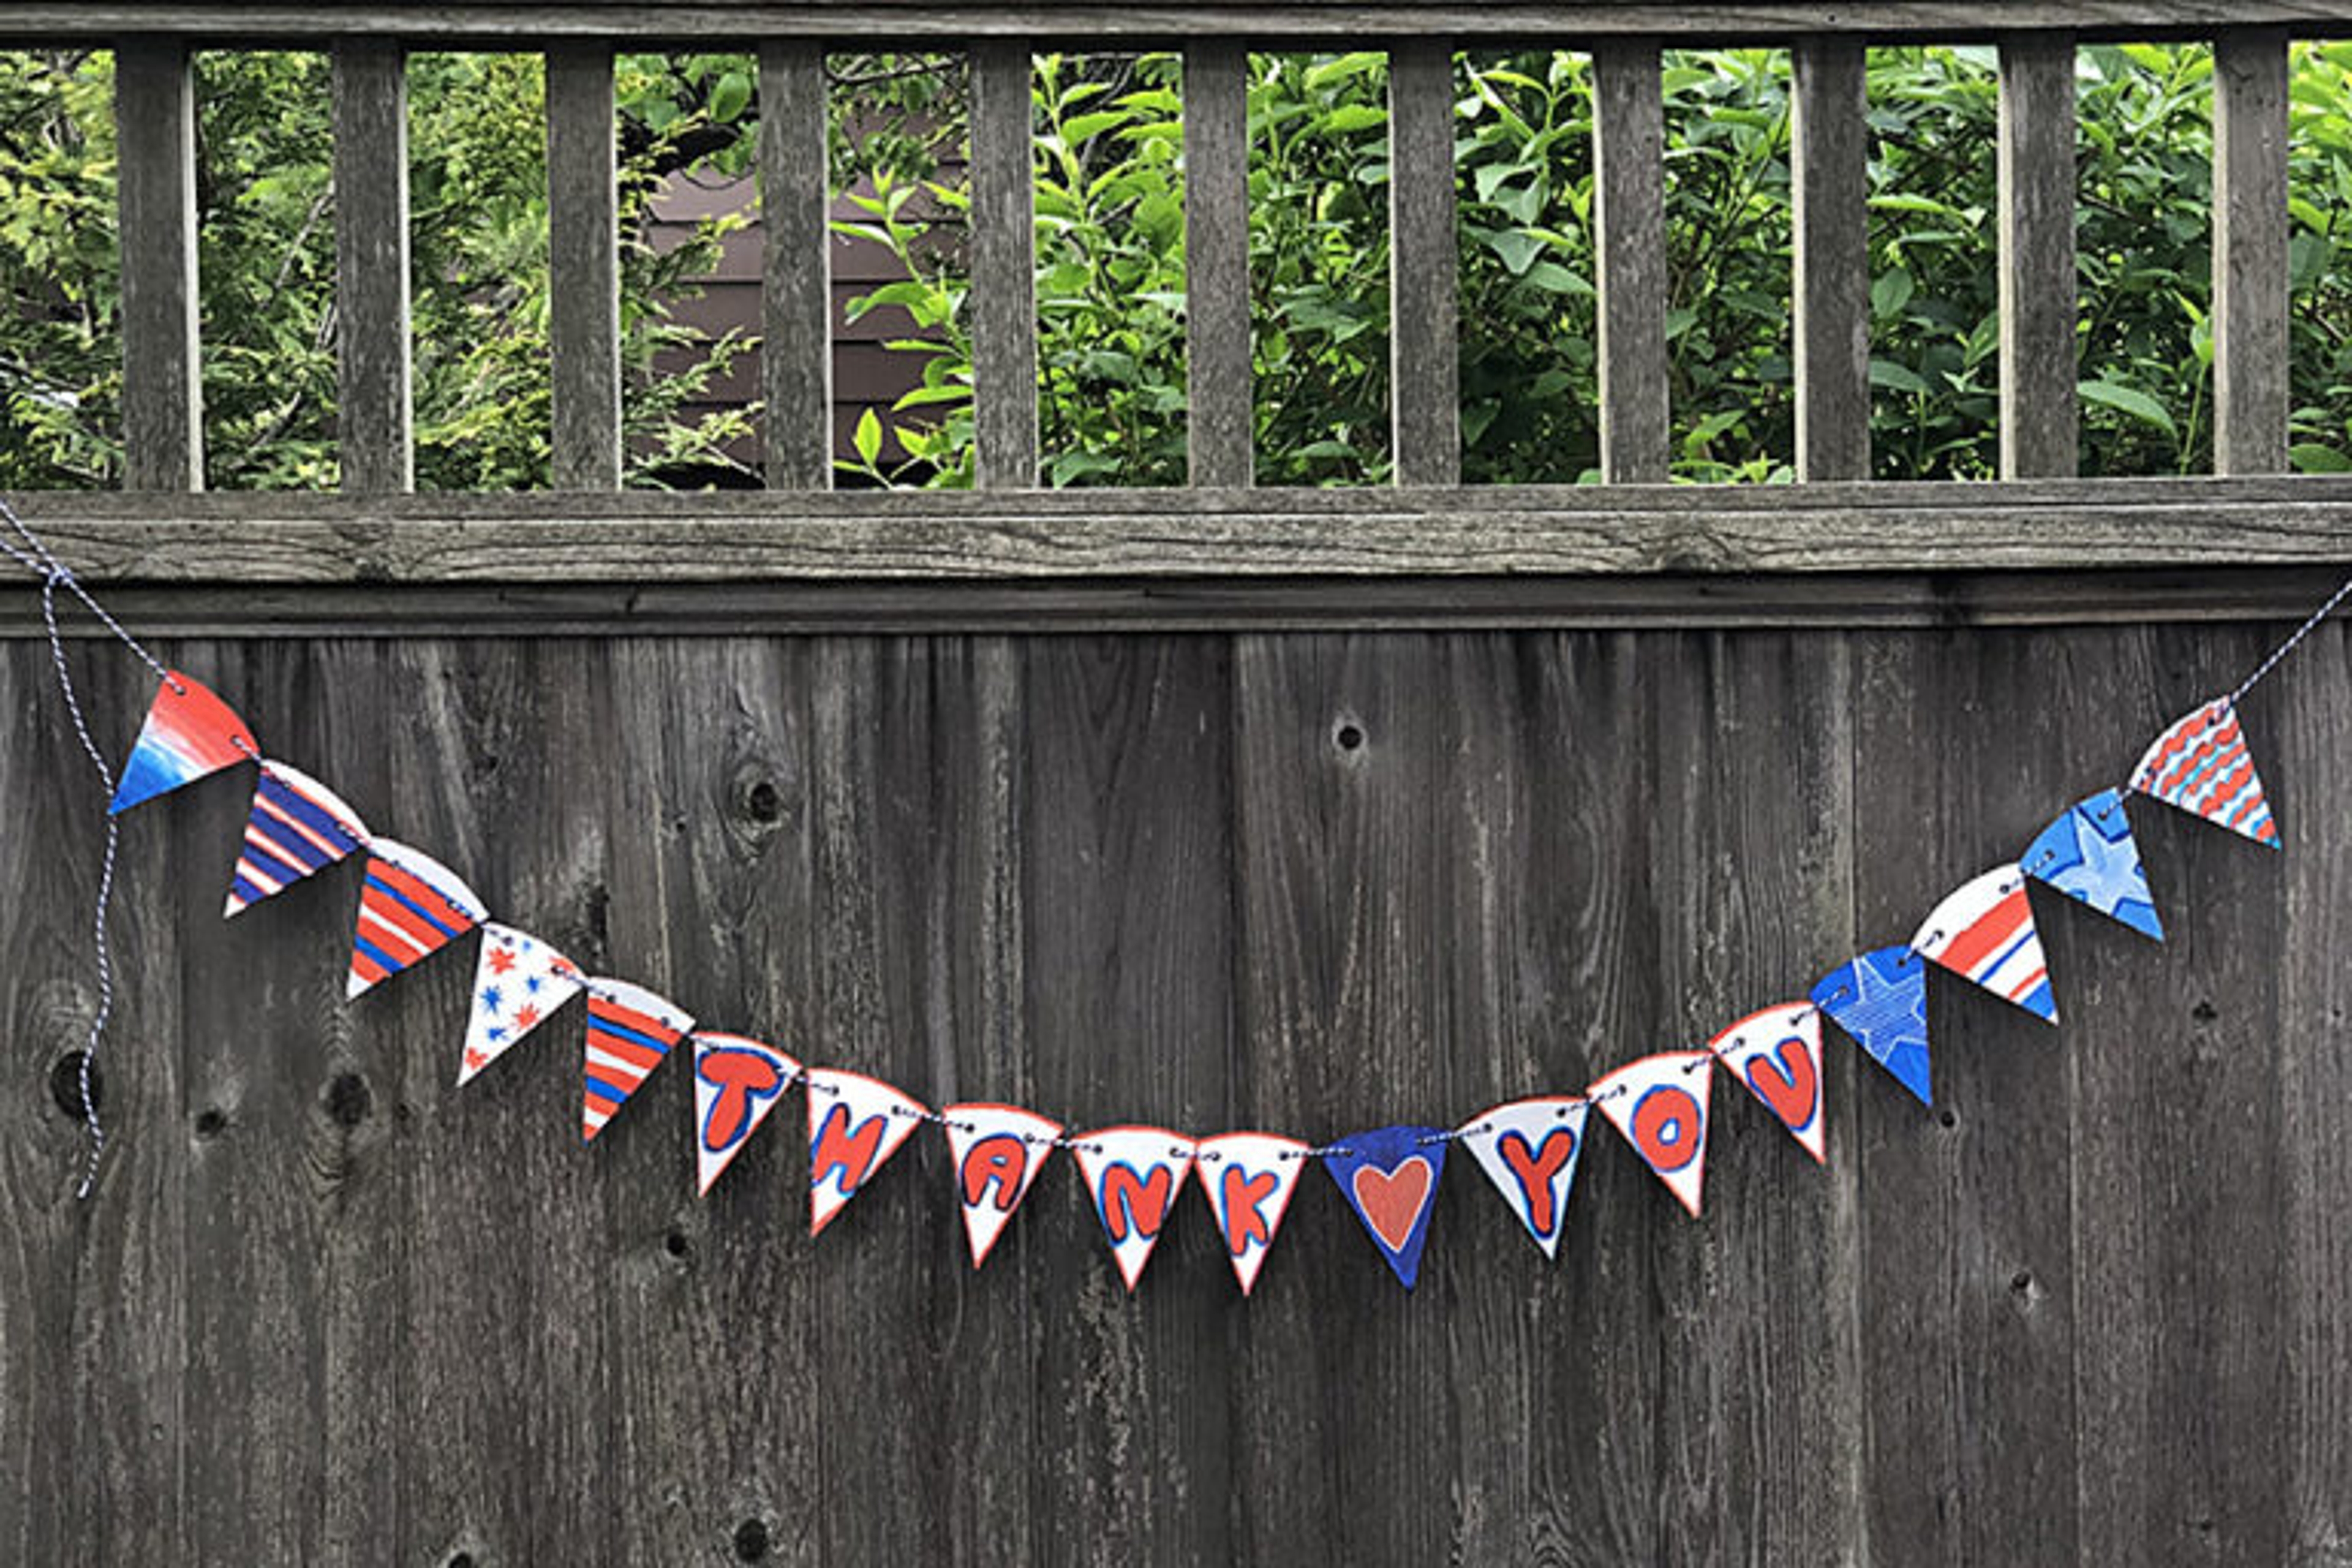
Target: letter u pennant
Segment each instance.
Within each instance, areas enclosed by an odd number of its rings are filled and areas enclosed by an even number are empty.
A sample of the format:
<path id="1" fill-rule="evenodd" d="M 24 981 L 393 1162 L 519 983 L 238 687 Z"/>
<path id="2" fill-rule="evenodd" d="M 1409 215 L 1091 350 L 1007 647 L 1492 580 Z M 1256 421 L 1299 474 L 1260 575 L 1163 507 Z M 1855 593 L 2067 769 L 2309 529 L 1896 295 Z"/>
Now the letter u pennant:
<path id="1" fill-rule="evenodd" d="M 1097 1130 L 1074 1140 L 1073 1149 L 1126 1287 L 1132 1294 L 1195 1160 L 1194 1141 L 1161 1128 L 1122 1126 Z"/>
<path id="2" fill-rule="evenodd" d="M 1304 1169 L 1309 1146 L 1293 1138 L 1243 1131 L 1202 1141 L 1195 1151 L 1202 1188 L 1209 1201 L 1244 1298 L 1250 1295 Z"/>
<path id="3" fill-rule="evenodd" d="M 1061 1124 L 1015 1107 L 968 1102 L 944 1108 L 946 1133 L 955 1168 L 955 1179 L 975 1270 L 981 1267 L 1032 1185 L 1063 1129 Z"/>

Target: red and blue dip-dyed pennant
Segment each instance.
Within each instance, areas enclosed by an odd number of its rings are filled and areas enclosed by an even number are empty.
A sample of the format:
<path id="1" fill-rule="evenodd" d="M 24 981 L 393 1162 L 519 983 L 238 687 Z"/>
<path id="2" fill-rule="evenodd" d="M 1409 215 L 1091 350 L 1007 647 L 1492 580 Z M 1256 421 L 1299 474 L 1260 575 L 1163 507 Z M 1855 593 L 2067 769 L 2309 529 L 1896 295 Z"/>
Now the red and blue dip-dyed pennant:
<path id="1" fill-rule="evenodd" d="M 419 850 L 387 839 L 373 840 L 364 879 L 346 993 L 354 999 L 393 975 L 401 973 L 478 925 L 487 916 L 480 900 L 456 874 Z"/>
<path id="2" fill-rule="evenodd" d="M 1811 1001 L 1868 1055 L 1924 1104 L 1932 1104 L 1928 1034 L 1926 1014 L 1926 963 L 1906 945 L 1890 945 L 1859 955 L 1819 981 L 1810 993 Z"/>
<path id="3" fill-rule="evenodd" d="M 1031 1187 L 1063 1130 L 1061 1124 L 1016 1107 L 987 1103 L 961 1103 L 942 1109 L 953 1172 L 974 1269 L 982 1266 Z"/>
<path id="4" fill-rule="evenodd" d="M 1590 1102 L 1580 1097 L 1528 1099 L 1496 1106 L 1460 1128 L 1456 1138 L 1471 1152 L 1514 1214 L 1548 1258 L 1555 1258 L 1564 1227 L 1565 1209 L 1581 1150 Z"/>
<path id="5" fill-rule="evenodd" d="M 806 1074 L 811 1153 L 810 1235 L 819 1235 L 907 1140 L 929 1113 L 924 1106 L 891 1085 L 857 1073 L 831 1068 L 810 1068 Z"/>
<path id="6" fill-rule="evenodd" d="M 1421 1126 L 1393 1126 L 1349 1135 L 1321 1155 L 1325 1166 L 1397 1278 L 1409 1289 L 1415 1286 L 1448 1142 L 1441 1130 Z"/>
<path id="7" fill-rule="evenodd" d="M 265 759 L 260 764 L 256 791 L 223 915 L 228 918 L 369 846 L 372 837 L 355 812 L 317 780 L 283 764 Z"/>
<path id="8" fill-rule="evenodd" d="M 1118 1125 L 1087 1132 L 1072 1141 L 1072 1148 L 1128 1291 L 1132 1293 L 1196 1159 L 1194 1141 L 1163 1128 Z"/>
<path id="9" fill-rule="evenodd" d="M 584 980 L 577 967 L 561 952 L 531 934 L 492 921 L 484 925 L 457 1085 L 463 1087 L 582 990 Z"/>
<path id="10" fill-rule="evenodd" d="M 587 980 L 588 1011 L 583 1078 L 583 1142 L 593 1140 L 651 1073 L 694 1026 L 691 1016 L 663 997 L 638 984 L 607 978 Z"/>
<path id="11" fill-rule="evenodd" d="M 795 1058 L 761 1041 L 736 1035 L 698 1031 L 694 1035 L 698 1196 L 707 1193 L 802 1072 Z"/>
<path id="12" fill-rule="evenodd" d="M 165 674 L 121 773 L 109 812 L 118 813 L 243 761 L 259 761 L 259 750 L 245 722 L 213 692 L 175 669 Z"/>
<path id="13" fill-rule="evenodd" d="M 2111 787 L 2075 804 L 2045 828 L 2024 852 L 2020 863 L 2023 871 L 2090 908 L 2160 942 L 2164 933 L 2120 792 Z"/>
<path id="14" fill-rule="evenodd" d="M 1660 1053 L 1624 1065 L 1592 1084 L 1587 1093 L 1694 1218 L 1700 1214 L 1708 1128 L 1707 1106 L 1716 1058 L 1709 1050 Z"/>
<path id="15" fill-rule="evenodd" d="M 1249 1297 L 1295 1192 L 1309 1147 L 1297 1139 L 1260 1132 L 1234 1131 L 1201 1141 L 1196 1150 L 1202 1186 L 1211 1207 L 1244 1298 Z"/>
<path id="16" fill-rule="evenodd" d="M 2021 868 L 2013 864 L 1988 870 L 1949 894 L 1924 921 L 1911 945 L 1922 956 L 2054 1026 L 2058 1018 L 2047 963 L 2032 916 Z"/>
<path id="17" fill-rule="evenodd" d="M 2149 746 L 2132 775 L 2130 788 L 2277 849 L 2283 845 L 2230 699 L 2213 700 L 2173 724 Z"/>
<path id="18" fill-rule="evenodd" d="M 1825 1163 L 1825 1139 L 1821 1074 L 1821 1009 L 1811 1002 L 1782 1004 L 1758 1011 L 1720 1031 L 1708 1045 L 1724 1068 L 1769 1110 L 1818 1163 Z"/>

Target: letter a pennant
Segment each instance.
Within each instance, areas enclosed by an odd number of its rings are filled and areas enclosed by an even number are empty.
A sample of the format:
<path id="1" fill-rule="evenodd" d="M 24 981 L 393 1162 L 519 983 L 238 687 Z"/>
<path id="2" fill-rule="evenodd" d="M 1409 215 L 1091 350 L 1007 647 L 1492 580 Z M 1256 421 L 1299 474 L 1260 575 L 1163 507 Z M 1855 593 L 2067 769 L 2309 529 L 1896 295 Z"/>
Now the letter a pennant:
<path id="1" fill-rule="evenodd" d="M 1240 1131 L 1201 1141 L 1196 1149 L 1202 1185 L 1210 1204 L 1244 1298 L 1250 1295 L 1304 1169 L 1309 1145 L 1293 1138 Z"/>
<path id="2" fill-rule="evenodd" d="M 1394 1126 L 1350 1135 L 1322 1155 L 1325 1165 L 1400 1281 L 1410 1290 L 1415 1285 L 1437 1186 L 1444 1162 L 1447 1141 L 1441 1130 L 1419 1126 Z"/>
<path id="3" fill-rule="evenodd" d="M 801 1073 L 799 1062 L 762 1042 L 735 1035 L 698 1032 L 694 1034 L 698 1195 L 704 1195 Z"/>
<path id="4" fill-rule="evenodd" d="M 224 915 L 226 919 L 369 846 L 370 835 L 354 812 L 318 781 L 283 764 L 263 760 Z"/>
<path id="5" fill-rule="evenodd" d="M 347 983 L 347 995 L 354 999 L 389 977 L 404 972 L 479 924 L 487 915 L 477 895 L 451 871 L 419 850 L 387 839 L 376 839 L 371 847 Z"/>
<path id="6" fill-rule="evenodd" d="M 975 1270 L 981 1267 L 1032 1185 L 1062 1130 L 1061 1124 L 1018 1108 L 987 1103 L 965 1103 L 945 1107 L 946 1132 L 955 1170 L 956 1184 Z"/>
<path id="7" fill-rule="evenodd" d="M 1700 1213 L 1708 1124 L 1707 1105 L 1716 1058 L 1709 1050 L 1657 1054 L 1626 1064 L 1596 1081 L 1587 1092 L 1694 1218 Z"/>
<path id="8" fill-rule="evenodd" d="M 526 932 L 494 922 L 484 924 L 458 1083 L 461 1088 L 583 989 L 580 971 L 562 953 Z"/>
<path id="9" fill-rule="evenodd" d="M 811 1153 L 810 1235 L 820 1235 L 870 1178 L 902 1145 L 929 1113 L 925 1107 L 891 1085 L 860 1074 L 832 1068 L 813 1068 L 806 1073 Z"/>
<path id="10" fill-rule="evenodd" d="M 1913 950 L 1949 971 L 2055 1026 L 2057 1014 L 2046 962 L 2028 900 L 2026 879 L 2020 867 L 2013 864 L 1990 869 L 1952 892 L 1928 915 L 1912 942 Z"/>
<path id="11" fill-rule="evenodd" d="M 2112 787 L 2077 803 L 2043 830 L 2025 851 L 2021 862 L 2022 871 L 2095 910 L 2160 942 L 2164 934 L 2121 795 Z"/>
<path id="12" fill-rule="evenodd" d="M 1564 1227 L 1565 1208 L 1581 1150 L 1590 1101 L 1572 1097 L 1522 1100 L 1492 1108 L 1466 1124 L 1457 1134 L 1547 1258 L 1555 1258 Z"/>
<path id="13" fill-rule="evenodd" d="M 1769 1110 L 1818 1163 L 1826 1163 L 1821 1082 L 1821 1009 L 1811 1003 L 1790 1003 L 1760 1010 L 1720 1031 L 1708 1045 L 1723 1066 Z"/>
<path id="14" fill-rule="evenodd" d="M 259 750 L 245 722 L 210 690 L 175 669 L 164 675 L 128 759 L 108 811 L 113 815 L 243 761 L 259 761 Z"/>
<path id="15" fill-rule="evenodd" d="M 1133 1292 L 1195 1159 L 1194 1141 L 1161 1128 L 1121 1126 L 1087 1132 L 1073 1142 L 1073 1149 L 1129 1293 Z"/>
<path id="16" fill-rule="evenodd" d="M 2133 773 L 2130 788 L 2274 848 L 2283 847 L 2231 700 L 2218 698 L 2177 721 L 2150 745 Z"/>
<path id="17" fill-rule="evenodd" d="M 693 1028 L 692 1017 L 656 993 L 628 982 L 602 978 L 587 982 L 589 1018 L 585 1040 L 583 1079 L 583 1142 L 593 1141 L 667 1054 Z"/>
<path id="18" fill-rule="evenodd" d="M 1894 944 L 1859 956 L 1819 981 L 1811 992 L 1811 1000 L 1923 1104 L 1932 1104 L 1924 961 L 1907 947 Z"/>

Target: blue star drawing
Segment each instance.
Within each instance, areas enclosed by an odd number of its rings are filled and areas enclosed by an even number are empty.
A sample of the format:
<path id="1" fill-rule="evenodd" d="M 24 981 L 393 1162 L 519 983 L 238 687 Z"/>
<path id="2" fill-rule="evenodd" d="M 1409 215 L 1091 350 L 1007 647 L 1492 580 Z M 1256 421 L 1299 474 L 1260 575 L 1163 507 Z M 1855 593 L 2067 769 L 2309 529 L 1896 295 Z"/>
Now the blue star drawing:
<path id="1" fill-rule="evenodd" d="M 480 993 L 481 1005 L 486 1013 L 495 1015 L 501 1010 L 503 1004 L 502 993 L 497 986 L 489 986 L 483 989 Z"/>
<path id="2" fill-rule="evenodd" d="M 1899 943 L 1863 954 L 1820 981 L 1811 993 L 1812 1002 L 1925 1105 L 1931 1102 L 1927 1028 L 1926 1017 L 1926 962 Z"/>
<path id="3" fill-rule="evenodd" d="M 2164 935 L 2141 860 L 2119 793 L 2110 788 L 2076 804 L 2048 826 L 2029 847 L 2020 861 L 2025 871 L 2095 910 L 2161 942 Z"/>

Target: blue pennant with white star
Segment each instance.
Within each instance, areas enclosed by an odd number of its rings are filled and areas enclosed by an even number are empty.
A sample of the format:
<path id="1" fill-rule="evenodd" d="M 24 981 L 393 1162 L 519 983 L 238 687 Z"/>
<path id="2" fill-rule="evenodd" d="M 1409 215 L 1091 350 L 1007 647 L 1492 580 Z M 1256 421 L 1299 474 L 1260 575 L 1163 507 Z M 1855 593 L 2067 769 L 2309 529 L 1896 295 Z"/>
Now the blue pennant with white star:
<path id="1" fill-rule="evenodd" d="M 2160 942 L 2163 931 L 2120 792 L 2111 787 L 2077 803 L 2045 828 L 2020 858 L 2023 871 L 2092 909 Z"/>
<path id="2" fill-rule="evenodd" d="M 1862 954 L 1820 981 L 1811 992 L 1812 1003 L 1924 1104 L 1932 1104 L 1926 1002 L 1926 962 L 1908 947 L 1898 943 Z"/>

